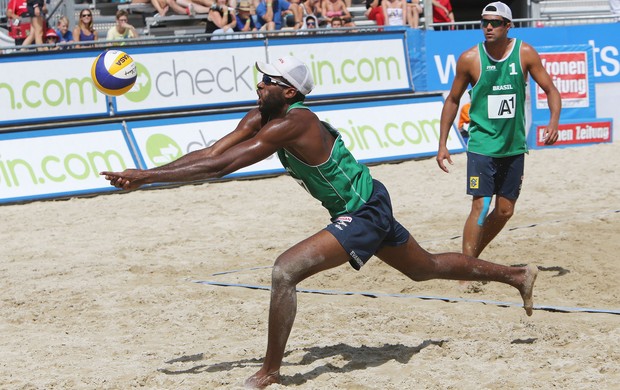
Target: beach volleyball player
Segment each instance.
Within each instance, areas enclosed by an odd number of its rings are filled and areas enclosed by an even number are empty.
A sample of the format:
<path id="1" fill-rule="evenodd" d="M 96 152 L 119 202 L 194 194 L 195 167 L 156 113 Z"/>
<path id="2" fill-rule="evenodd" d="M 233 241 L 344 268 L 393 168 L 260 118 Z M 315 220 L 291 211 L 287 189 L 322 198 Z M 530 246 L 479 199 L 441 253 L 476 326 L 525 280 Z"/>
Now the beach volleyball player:
<path id="1" fill-rule="evenodd" d="M 247 113 L 233 131 L 208 148 L 191 152 L 168 164 L 148 170 L 128 169 L 122 172 L 101 172 L 112 185 L 127 190 L 132 190 L 146 184 L 158 182 L 187 182 L 221 177 L 262 160 L 276 153 L 289 174 L 326 208 L 332 219 L 326 227 L 282 253 L 275 261 L 272 272 L 267 349 L 262 368 L 244 382 L 248 388 L 262 388 L 280 381 L 280 369 L 286 345 L 296 314 L 296 284 L 319 272 L 348 263 L 355 269 L 359 269 L 374 255 L 414 281 L 437 279 L 496 281 L 515 287 L 521 295 L 527 315 L 532 315 L 532 290 L 538 271 L 535 266 L 509 267 L 455 253 L 432 254 L 421 248 L 407 230 L 394 218 L 388 190 L 378 181 L 373 179 L 367 167 L 357 162 L 345 146 L 338 132 L 320 119 L 303 104 L 306 95 L 310 93 L 314 86 L 311 72 L 304 63 L 292 57 L 282 57 L 270 63 L 257 62 L 256 67 L 263 75 L 257 86 L 258 106 Z"/>
<path id="2" fill-rule="evenodd" d="M 512 25 L 512 13 L 508 5 L 498 1 L 487 4 L 482 11 L 481 27 L 486 40 L 465 51 L 457 61 L 455 77 L 441 114 L 439 147 L 436 158 L 438 165 L 443 171 L 448 172 L 445 161 L 452 163 L 446 144 L 449 132 L 457 113 L 461 97 L 469 84 L 471 97 L 469 133 L 467 148 L 467 193 L 472 196 L 471 209 L 463 230 L 462 250 L 465 255 L 478 257 L 503 228 L 512 216 L 520 193 L 523 179 L 525 154 L 527 150 L 525 126 L 526 83 L 529 74 L 546 94 L 551 117 L 544 131 L 545 145 L 556 143 L 561 107 L 561 96 L 543 65 L 539 55 L 533 47 L 517 38 L 509 38 L 508 33 Z M 491 202 L 495 195 L 494 208 Z"/>

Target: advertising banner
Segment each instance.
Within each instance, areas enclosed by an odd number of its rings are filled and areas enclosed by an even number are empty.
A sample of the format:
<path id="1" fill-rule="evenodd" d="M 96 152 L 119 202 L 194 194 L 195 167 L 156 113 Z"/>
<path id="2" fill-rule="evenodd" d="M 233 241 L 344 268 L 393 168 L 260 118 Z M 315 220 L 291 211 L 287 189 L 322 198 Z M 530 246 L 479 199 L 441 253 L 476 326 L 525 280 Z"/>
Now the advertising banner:
<path id="1" fill-rule="evenodd" d="M 616 23 L 606 23 L 556 27 L 532 28 L 513 28 L 508 32 L 509 37 L 516 37 L 535 47 L 544 46 L 560 46 L 587 45 L 592 47 L 593 83 L 601 83 L 620 82 L 620 26 Z M 424 63 L 415 63 L 411 66 L 425 66 L 427 75 L 427 90 L 433 91 L 440 90 L 449 90 L 455 74 L 457 61 L 461 53 L 480 42 L 484 41 L 484 35 L 480 29 L 474 30 L 444 31 L 426 31 L 425 38 L 426 59 Z"/>
<path id="2" fill-rule="evenodd" d="M 412 82 L 404 30 L 358 36 L 354 34 L 338 37 L 338 40 L 321 38 L 309 39 L 300 42 L 298 38 L 271 40 L 267 47 L 269 60 L 274 60 L 282 56 L 291 55 L 306 63 L 311 70 L 315 84 L 315 88 L 308 98 L 365 95 L 393 92 L 412 92 L 414 88 Z"/>
<path id="3" fill-rule="evenodd" d="M 46 122 L 61 119 L 82 118 L 98 116 L 107 116 L 109 111 L 107 97 L 96 90 L 92 82 L 90 71 L 95 55 L 88 53 L 75 52 L 71 54 L 47 55 L 35 58 L 29 57 L 20 57 L 0 56 L 0 65 L 2 69 L 0 76 L 0 125 L 6 125 L 16 123 Z"/>
<path id="4" fill-rule="evenodd" d="M 528 137 L 528 143 L 530 147 L 535 149 L 540 148 L 561 147 L 585 145 L 597 143 L 606 143 L 614 141 L 612 136 L 613 122 L 611 118 L 601 118 L 591 119 L 585 118 L 578 122 L 566 123 L 561 123 L 558 128 L 558 140 L 554 145 L 550 146 L 544 144 L 544 133 L 547 123 L 537 122 L 533 124 L 533 128 Z"/>
<path id="5" fill-rule="evenodd" d="M 596 117 L 596 104 L 593 75 L 592 48 L 587 45 L 569 45 L 565 46 L 554 46 L 536 47 L 542 63 L 560 94 L 562 101 L 561 121 L 580 118 L 591 118 Z M 532 121 L 546 121 L 551 117 L 545 92 L 533 80 L 530 84 L 532 100 Z"/>
<path id="6" fill-rule="evenodd" d="M 213 42 L 208 45 L 181 45 L 153 48 L 132 48 L 129 53 L 137 63 L 138 79 L 135 87 L 124 95 L 115 99 L 115 112 L 122 114 L 199 107 L 229 106 L 256 102 L 256 88 L 261 76 L 255 68 L 255 61 L 270 61 L 286 55 L 292 55 L 306 63 L 312 72 L 316 87 L 307 99 L 388 92 L 413 91 L 404 36 L 404 32 L 380 34 L 334 38 L 327 36 L 282 38 L 270 40 L 267 46 L 261 41 L 224 42 Z"/>
<path id="7" fill-rule="evenodd" d="M 120 124 L 94 126 L 0 134 L 0 203 L 5 203 L 110 191 L 114 189 L 98 174 L 101 170 L 120 170 L 137 167 Z"/>
<path id="8" fill-rule="evenodd" d="M 222 41 L 192 44 L 130 46 L 123 49 L 136 60 L 138 79 L 134 87 L 124 95 L 110 100 L 115 114 L 128 114 L 169 111 L 201 107 L 220 107 L 252 104 L 257 100 L 256 89 L 260 76 L 254 65 L 257 60 L 268 61 L 286 55 L 293 55 L 310 65 L 316 87 L 307 99 L 413 91 L 404 30 L 374 34 L 339 36 L 337 40 L 331 35 L 303 36 L 265 40 Z M 91 65 L 100 52 L 96 50 L 79 50 L 28 56 L 8 56 L 0 59 L 3 71 L 0 77 L 0 124 L 47 122 L 58 119 L 79 119 L 92 116 L 107 117 L 110 109 L 107 98 L 95 89 L 90 74 Z"/>
<path id="9" fill-rule="evenodd" d="M 234 129 L 245 112 L 129 122 L 125 126 L 120 123 L 0 134 L 0 203 L 13 203 L 39 199 L 56 198 L 115 191 L 98 173 L 106 170 L 119 171 L 128 168 L 153 168 L 175 160 L 185 154 L 211 145 Z M 369 163 L 412 159 L 434 155 L 437 151 L 440 118 L 443 102 L 441 95 L 418 97 L 411 95 L 407 97 L 399 97 L 316 106 L 312 108 L 319 118 L 338 129 L 346 146 L 361 163 Z M 266 159 L 227 176 L 229 178 L 284 173 L 283 168 L 275 154 Z M 464 145 L 461 137 L 453 126 L 449 135 L 447 146 L 452 153 L 464 152 Z"/>
<path id="10" fill-rule="evenodd" d="M 329 123 L 339 130 L 346 146 L 360 162 L 366 163 L 417 158 L 436 154 L 438 145 L 440 116 L 444 100 L 438 95 L 424 98 L 397 98 L 368 102 L 360 102 L 321 106 L 312 108 L 320 119 Z M 220 114 L 168 120 L 128 122 L 127 126 L 138 151 L 141 166 L 149 168 L 157 167 L 172 161 L 189 152 L 209 146 L 234 129 L 245 113 Z M 267 159 L 233 173 L 227 177 L 252 176 L 285 172 L 274 154 Z M 447 147 L 453 153 L 464 152 L 464 143 L 454 127 L 449 136 Z"/>

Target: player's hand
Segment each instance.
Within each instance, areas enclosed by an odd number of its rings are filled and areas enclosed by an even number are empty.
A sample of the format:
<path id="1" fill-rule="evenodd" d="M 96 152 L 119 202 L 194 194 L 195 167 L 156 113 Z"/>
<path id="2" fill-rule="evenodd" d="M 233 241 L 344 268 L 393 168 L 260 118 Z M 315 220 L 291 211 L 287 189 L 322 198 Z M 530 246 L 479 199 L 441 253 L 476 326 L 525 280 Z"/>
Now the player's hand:
<path id="1" fill-rule="evenodd" d="M 436 160 L 438 165 L 444 172 L 449 173 L 449 171 L 444 162 L 444 160 L 447 160 L 450 165 L 454 165 L 451 159 L 450 153 L 446 147 L 440 147 L 436 157 Z"/>
<path id="2" fill-rule="evenodd" d="M 105 179 L 109 181 L 112 186 L 126 190 L 133 190 L 138 188 L 144 183 L 142 179 L 142 170 L 134 169 L 127 169 L 122 172 L 111 172 L 107 171 L 101 172 L 99 174 L 105 176 Z"/>
<path id="3" fill-rule="evenodd" d="M 558 137 L 558 130 L 557 126 L 551 127 L 553 126 L 547 126 L 543 135 L 543 137 L 545 145 L 551 145 L 555 143 L 557 141 Z"/>

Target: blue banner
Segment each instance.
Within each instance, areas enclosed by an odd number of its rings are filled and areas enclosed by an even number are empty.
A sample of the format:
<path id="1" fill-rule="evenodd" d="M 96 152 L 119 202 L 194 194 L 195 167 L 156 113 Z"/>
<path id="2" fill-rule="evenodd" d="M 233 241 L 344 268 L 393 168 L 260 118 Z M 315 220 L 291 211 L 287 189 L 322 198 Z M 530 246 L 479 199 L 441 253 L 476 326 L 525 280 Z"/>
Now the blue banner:
<path id="1" fill-rule="evenodd" d="M 530 28 L 514 28 L 509 32 L 509 36 L 521 39 L 534 47 L 543 46 L 574 45 L 589 45 L 592 49 L 594 83 L 601 83 L 620 82 L 620 23 L 609 24 L 556 27 Z M 455 74 L 457 60 L 461 53 L 484 40 L 483 33 L 479 30 L 449 31 L 429 31 L 425 33 L 425 41 L 427 72 L 427 87 L 429 91 L 444 90 L 449 90 Z"/>

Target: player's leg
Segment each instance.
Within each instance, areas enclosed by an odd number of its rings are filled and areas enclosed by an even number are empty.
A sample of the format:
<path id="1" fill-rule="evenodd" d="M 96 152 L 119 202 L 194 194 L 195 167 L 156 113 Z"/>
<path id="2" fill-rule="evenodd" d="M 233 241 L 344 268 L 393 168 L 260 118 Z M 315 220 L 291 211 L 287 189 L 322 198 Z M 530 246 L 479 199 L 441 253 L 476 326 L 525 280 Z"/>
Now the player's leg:
<path id="1" fill-rule="evenodd" d="M 483 233 L 483 228 L 485 220 L 486 212 L 488 212 L 488 207 L 490 203 L 490 197 L 473 196 L 472 200 L 470 214 L 466 220 L 463 231 L 462 250 L 463 254 L 474 257 L 478 257 L 482 251 L 481 245 Z"/>
<path id="2" fill-rule="evenodd" d="M 495 209 L 486 217 L 483 225 L 477 248 L 477 253 L 471 255 L 477 258 L 484 249 L 499 233 L 504 227 L 513 214 L 515 209 L 516 199 L 509 199 L 502 196 L 496 195 Z"/>
<path id="3" fill-rule="evenodd" d="M 494 263 L 457 253 L 450 253 L 432 254 L 421 248 L 414 238 L 410 236 L 406 244 L 398 246 L 384 246 L 376 254 L 380 259 L 415 281 L 424 281 L 434 279 L 445 279 L 469 281 L 492 281 L 504 283 L 513 286 L 520 292 L 527 315 L 531 315 L 533 303 L 532 297 L 533 287 L 538 270 L 535 266 L 513 267 Z"/>
<path id="4" fill-rule="evenodd" d="M 488 162 L 490 170 L 480 176 L 479 192 L 471 191 L 473 195 L 487 195 L 492 191 L 489 183 L 493 183 L 492 193 L 496 193 L 495 208 L 487 215 L 490 198 L 485 196 L 479 197 L 474 196 L 472 203 L 472 209 L 465 226 L 463 237 L 463 253 L 477 258 L 487 246 L 500 232 L 514 213 L 516 203 L 519 196 L 523 180 L 524 166 L 524 154 L 501 158 L 494 158 Z M 483 172 L 486 170 L 479 166 L 478 170 Z M 468 173 L 470 167 L 468 161 Z"/>
<path id="5" fill-rule="evenodd" d="M 261 369 L 245 381 L 245 386 L 252 388 L 263 388 L 270 384 L 279 382 L 279 371 L 284 354 L 285 348 L 296 314 L 297 307 L 296 294 L 296 285 L 301 281 L 319 272 L 347 263 L 350 257 L 333 235 L 327 231 L 323 230 L 289 249 L 279 256 L 274 265 L 272 273 L 272 284 L 269 314 L 267 352 Z"/>

